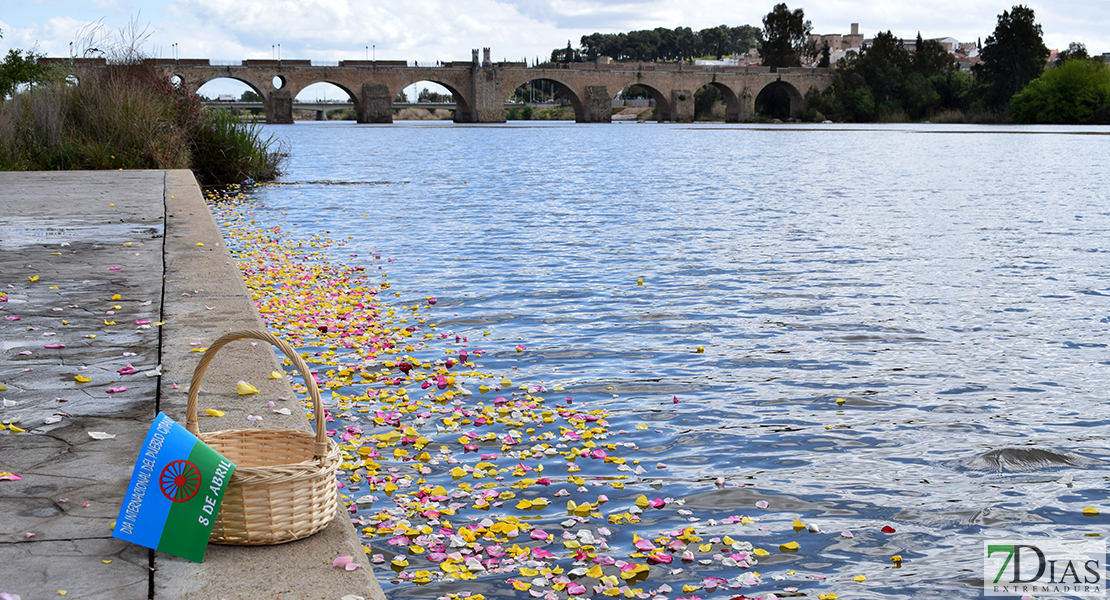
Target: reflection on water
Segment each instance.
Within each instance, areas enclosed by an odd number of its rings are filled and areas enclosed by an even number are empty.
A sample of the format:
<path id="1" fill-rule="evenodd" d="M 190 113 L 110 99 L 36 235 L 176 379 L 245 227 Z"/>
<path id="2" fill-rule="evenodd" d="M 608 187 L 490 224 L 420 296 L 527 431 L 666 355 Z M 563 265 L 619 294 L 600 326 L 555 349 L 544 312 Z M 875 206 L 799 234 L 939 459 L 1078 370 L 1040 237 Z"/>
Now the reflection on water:
<path id="1" fill-rule="evenodd" d="M 630 457 L 669 465 L 625 492 L 634 496 L 654 487 L 714 517 L 747 512 L 764 499 L 779 532 L 795 517 L 819 525 L 820 533 L 801 533 L 802 553 L 766 557 L 758 570 L 805 569 L 846 583 L 859 572 L 882 584 L 860 588 L 871 598 L 908 597 L 926 590 L 947 597 L 979 595 L 984 538 L 1075 537 L 1105 529 L 1081 510 L 1106 503 L 1110 320 L 1108 129 L 895 126 L 794 128 L 788 127 L 539 124 L 465 127 L 423 123 L 381 127 L 325 123 L 271 128 L 290 142 L 293 155 L 287 179 L 304 183 L 260 191 L 262 225 L 280 221 L 297 236 L 324 231 L 349 240 L 343 260 L 358 263 L 378 252 L 395 260 L 387 266 L 392 287 L 410 297 L 436 296 L 439 328 L 482 338 L 490 367 L 518 369 L 514 380 L 559 383 L 590 407 L 611 410 L 610 424 L 640 446 Z M 457 590 L 456 586 L 385 586 L 391 596 L 425 597 Z M 682 526 L 672 514 L 645 516 L 640 531 Z M 513 590 L 474 581 L 466 590 L 510 598 Z M 754 544 L 777 533 L 748 527 L 741 534 Z M 888 574 L 893 553 L 907 560 L 895 577 Z"/>

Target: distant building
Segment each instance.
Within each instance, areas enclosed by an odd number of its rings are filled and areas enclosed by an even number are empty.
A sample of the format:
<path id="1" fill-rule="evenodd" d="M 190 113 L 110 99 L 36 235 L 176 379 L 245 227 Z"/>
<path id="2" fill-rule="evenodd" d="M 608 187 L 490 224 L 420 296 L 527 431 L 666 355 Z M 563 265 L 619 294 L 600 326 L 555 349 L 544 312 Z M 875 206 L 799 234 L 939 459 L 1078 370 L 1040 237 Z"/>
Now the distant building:
<path id="1" fill-rule="evenodd" d="M 960 44 L 955 38 L 949 37 L 944 37 L 942 38 L 932 38 L 929 40 L 922 40 L 925 41 L 936 41 L 950 54 L 954 54 Z M 905 49 L 911 53 L 916 52 L 916 38 L 912 39 L 903 39 L 902 42 Z"/>
<path id="2" fill-rule="evenodd" d="M 853 49 L 859 50 L 863 41 L 863 37 L 859 32 L 859 28 L 858 23 L 852 23 L 850 27 L 851 34 L 810 34 L 809 40 L 819 52 L 827 42 L 831 53 L 844 52 Z"/>

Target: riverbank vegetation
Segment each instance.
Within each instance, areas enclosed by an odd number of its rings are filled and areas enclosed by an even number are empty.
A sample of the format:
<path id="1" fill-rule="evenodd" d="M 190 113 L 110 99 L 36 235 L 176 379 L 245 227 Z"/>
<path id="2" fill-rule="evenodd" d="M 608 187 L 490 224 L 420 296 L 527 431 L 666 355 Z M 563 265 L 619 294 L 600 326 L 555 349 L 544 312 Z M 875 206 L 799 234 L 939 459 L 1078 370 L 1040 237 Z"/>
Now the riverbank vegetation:
<path id="1" fill-rule="evenodd" d="M 191 168 L 202 185 L 225 185 L 252 179 L 259 181 L 271 180 L 279 174 L 282 154 L 275 139 L 263 136 L 258 125 L 242 123 L 224 111 L 207 111 L 194 93 L 172 84 L 167 74 L 143 62 L 141 55 L 131 46 L 110 55 L 108 65 L 75 82 L 68 64 L 40 65 L 33 54 L 11 51 L 23 59 L 7 61 L 0 67 L 0 82 L 12 82 L 0 98 L 0 170 L 160 169 Z"/>

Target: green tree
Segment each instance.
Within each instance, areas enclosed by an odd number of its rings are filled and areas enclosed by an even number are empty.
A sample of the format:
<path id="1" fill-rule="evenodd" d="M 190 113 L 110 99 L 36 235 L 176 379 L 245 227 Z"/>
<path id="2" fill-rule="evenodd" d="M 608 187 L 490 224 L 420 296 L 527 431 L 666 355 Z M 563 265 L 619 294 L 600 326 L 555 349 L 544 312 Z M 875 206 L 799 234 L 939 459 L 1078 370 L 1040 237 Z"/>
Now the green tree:
<path id="1" fill-rule="evenodd" d="M 1011 109 L 1014 120 L 1021 123 L 1053 123 L 1076 124 L 1110 122 L 1110 69 L 1102 62 L 1072 59 L 1057 67 L 1047 71 L 1014 96 L 1011 102 Z"/>
<path id="2" fill-rule="evenodd" d="M 937 108 L 944 110 L 952 110 L 963 111 L 968 108 L 975 86 L 975 82 L 969 74 L 958 70 L 954 70 L 947 73 L 930 77 L 929 82 L 940 98 Z"/>
<path id="3" fill-rule="evenodd" d="M 1002 108 L 1008 105 L 1011 98 L 1027 84 L 1041 75 L 1050 54 L 1042 39 L 1042 28 L 1035 20 L 1034 10 L 1022 5 L 1018 5 L 999 15 L 996 28 L 983 44 L 980 63 L 975 66 L 975 73 L 985 87 L 987 104 L 994 108 Z"/>
<path id="4" fill-rule="evenodd" d="M 17 49 L 10 49 L 0 64 L 0 101 L 14 94 L 20 85 L 38 83 L 50 79 L 52 71 L 48 66 L 37 64 L 40 56 L 30 51 L 23 52 Z"/>
<path id="5" fill-rule="evenodd" d="M 808 39 L 813 26 L 805 17 L 803 9 L 799 8 L 791 12 L 784 2 L 774 6 L 773 10 L 763 17 L 763 43 L 760 50 L 762 65 L 772 67 L 788 67 L 801 66 L 802 59 L 814 55 L 814 48 Z"/>
<path id="6" fill-rule="evenodd" d="M 875 35 L 872 45 L 863 50 L 855 64 L 856 71 L 860 73 L 872 91 L 873 97 L 881 109 L 890 110 L 898 102 L 903 82 L 910 71 L 911 58 L 900 39 L 889 31 Z"/>
<path id="7" fill-rule="evenodd" d="M 818 63 L 817 68 L 830 68 L 831 50 L 828 41 L 825 41 L 822 48 L 820 61 Z"/>
<path id="8" fill-rule="evenodd" d="M 551 56 L 551 62 L 557 63 L 582 62 L 582 57 L 580 52 L 572 47 L 570 40 L 568 40 L 566 48 L 553 50 Z"/>
<path id="9" fill-rule="evenodd" d="M 732 53 L 740 54 L 744 54 L 748 53 L 750 49 L 759 47 L 762 39 L 762 32 L 759 28 L 749 25 L 744 25 L 737 27 L 729 28 L 729 37 Z"/>
<path id="10" fill-rule="evenodd" d="M 1054 66 L 1060 66 L 1072 59 L 1089 60 L 1090 57 L 1084 44 L 1076 42 L 1071 42 L 1067 50 L 1058 53 Z"/>
<path id="11" fill-rule="evenodd" d="M 701 39 L 702 54 L 715 56 L 718 61 L 726 54 L 731 54 L 729 39 L 729 28 L 725 25 L 720 25 L 716 27 L 703 29 L 697 33 Z"/>
<path id="12" fill-rule="evenodd" d="M 957 65 L 955 58 L 947 52 L 942 44 L 935 40 L 921 40 L 919 33 L 918 42 L 912 58 L 912 70 L 928 78 L 938 75 L 944 74 L 956 69 Z"/>
<path id="13" fill-rule="evenodd" d="M 681 61 L 686 60 L 698 55 L 697 48 L 699 41 L 696 33 L 690 27 L 677 27 L 674 31 L 674 44 L 676 51 L 674 59 Z"/>

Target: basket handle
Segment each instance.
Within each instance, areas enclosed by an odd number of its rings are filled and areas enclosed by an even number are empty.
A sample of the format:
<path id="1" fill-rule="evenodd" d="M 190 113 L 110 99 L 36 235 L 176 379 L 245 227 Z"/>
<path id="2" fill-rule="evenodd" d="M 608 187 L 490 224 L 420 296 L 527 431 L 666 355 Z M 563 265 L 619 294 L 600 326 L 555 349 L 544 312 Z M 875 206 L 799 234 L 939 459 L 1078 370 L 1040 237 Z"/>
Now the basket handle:
<path id="1" fill-rule="evenodd" d="M 309 366 L 291 345 L 266 331 L 254 330 L 242 330 L 226 334 L 216 339 L 205 352 L 194 371 L 188 393 L 188 401 L 186 415 L 186 429 L 195 435 L 199 435 L 198 418 L 197 414 L 200 385 L 207 367 L 221 348 L 233 341 L 249 338 L 265 341 L 279 348 L 289 357 L 300 372 L 313 402 L 313 407 L 316 424 L 316 433 L 314 447 L 314 459 L 324 459 L 328 452 L 325 421 L 319 389 L 311 374 Z"/>

